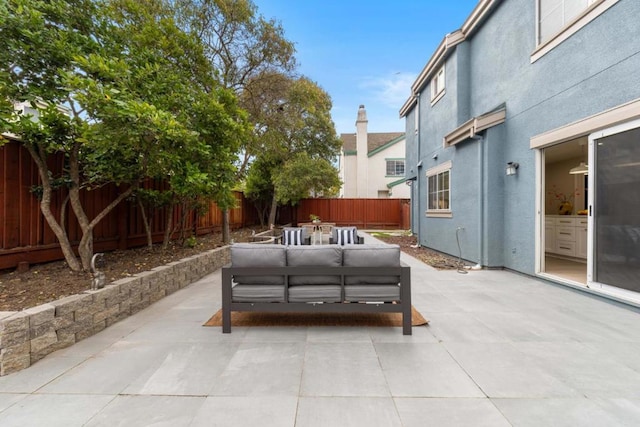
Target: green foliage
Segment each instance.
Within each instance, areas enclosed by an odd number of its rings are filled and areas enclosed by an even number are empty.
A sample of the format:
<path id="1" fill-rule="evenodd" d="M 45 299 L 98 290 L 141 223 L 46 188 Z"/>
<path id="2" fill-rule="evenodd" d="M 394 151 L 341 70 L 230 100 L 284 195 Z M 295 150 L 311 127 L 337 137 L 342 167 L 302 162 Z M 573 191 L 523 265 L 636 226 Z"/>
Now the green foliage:
<path id="1" fill-rule="evenodd" d="M 248 196 L 254 200 L 265 201 L 274 198 L 278 204 L 295 204 L 302 198 L 321 195 L 329 197 L 337 194 L 340 186 L 338 172 L 331 162 L 338 154 L 341 146 L 330 115 L 331 101 L 327 93 L 307 78 L 292 79 L 282 75 L 274 75 L 268 79 L 264 76 L 250 87 L 265 85 L 268 81 L 272 92 L 262 91 L 263 99 L 250 110 L 252 120 L 256 122 L 256 140 L 260 142 L 262 148 L 253 163 L 247 177 L 246 191 Z"/>
<path id="2" fill-rule="evenodd" d="M 197 239 L 195 236 L 191 236 L 186 239 L 185 240 L 184 245 L 185 247 L 194 248 L 197 244 Z"/>
<path id="3" fill-rule="evenodd" d="M 173 2 L 161 0 L 140 2 L 132 0 L 51 0 L 8 0 L 0 5 L 0 130 L 16 133 L 38 163 L 43 183 L 42 197 L 46 200 L 55 187 L 51 185 L 46 160 L 48 154 L 58 151 L 66 155 L 68 177 L 50 177 L 70 180 L 72 190 L 97 187 L 109 183 L 122 184 L 133 190 L 146 177 L 166 179 L 170 185 L 171 200 L 188 201 L 194 205 L 205 200 L 215 200 L 222 206 L 230 206 L 233 201 L 231 189 L 235 182 L 233 165 L 240 145 L 248 131 L 246 116 L 239 107 L 234 93 L 218 84 L 216 71 L 206 53 L 207 48 L 195 34 L 187 32 L 176 24 Z M 91 247 L 91 230 L 104 215 L 99 215 L 90 221 L 85 215 L 78 195 L 72 192 L 72 206 L 87 240 L 80 242 L 89 251 Z M 38 120 L 13 113 L 13 102 L 27 101 L 38 113 Z"/>
<path id="4" fill-rule="evenodd" d="M 281 169 L 274 171 L 273 176 L 274 187 L 278 203 L 283 204 L 297 204 L 301 199 L 309 197 L 310 195 L 317 196 L 332 197 L 338 193 L 341 183 L 335 171 L 335 169 L 326 159 L 320 158 L 310 158 L 305 151 L 297 154 L 283 165 Z"/>

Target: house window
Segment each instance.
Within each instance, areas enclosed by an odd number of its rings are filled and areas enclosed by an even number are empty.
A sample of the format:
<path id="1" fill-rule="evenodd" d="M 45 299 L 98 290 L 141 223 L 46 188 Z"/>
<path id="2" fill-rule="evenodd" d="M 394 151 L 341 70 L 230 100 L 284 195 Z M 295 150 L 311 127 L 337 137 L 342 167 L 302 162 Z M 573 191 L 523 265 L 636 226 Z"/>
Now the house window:
<path id="1" fill-rule="evenodd" d="M 428 190 L 427 211 L 427 216 L 450 216 L 451 211 L 450 198 L 450 176 L 451 162 L 447 162 L 427 171 Z"/>
<path id="2" fill-rule="evenodd" d="M 405 176 L 405 159 L 386 159 L 386 176 L 390 176 L 394 177 L 399 176 Z"/>
<path id="3" fill-rule="evenodd" d="M 444 94 L 445 86 L 445 69 L 444 64 L 438 71 L 432 79 L 430 84 L 431 90 L 431 101 L 432 105 L 436 103 Z"/>
<path id="4" fill-rule="evenodd" d="M 577 17 L 591 5 L 600 0 L 538 0 L 538 43 L 542 43 L 549 39 L 557 33 L 564 27 Z"/>

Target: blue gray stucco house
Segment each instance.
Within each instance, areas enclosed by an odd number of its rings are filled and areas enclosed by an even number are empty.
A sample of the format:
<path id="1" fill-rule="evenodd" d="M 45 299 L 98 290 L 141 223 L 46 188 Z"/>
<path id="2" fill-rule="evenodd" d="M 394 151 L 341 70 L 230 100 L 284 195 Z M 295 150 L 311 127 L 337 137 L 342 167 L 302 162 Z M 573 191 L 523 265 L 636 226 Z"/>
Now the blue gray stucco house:
<path id="1" fill-rule="evenodd" d="M 411 182 L 412 230 L 420 245 L 463 258 L 470 264 L 485 268 L 505 268 L 640 305 L 640 0 L 481 0 L 460 28 L 446 35 L 411 87 L 411 93 L 399 112 L 406 120 L 406 178 Z"/>

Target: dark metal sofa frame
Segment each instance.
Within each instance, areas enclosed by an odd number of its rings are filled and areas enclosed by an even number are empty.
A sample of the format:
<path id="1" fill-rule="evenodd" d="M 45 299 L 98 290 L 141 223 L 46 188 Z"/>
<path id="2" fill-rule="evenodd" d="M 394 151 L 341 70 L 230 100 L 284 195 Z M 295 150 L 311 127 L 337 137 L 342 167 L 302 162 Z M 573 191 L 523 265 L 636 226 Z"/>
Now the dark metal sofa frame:
<path id="1" fill-rule="evenodd" d="M 353 313 L 377 313 L 382 312 L 402 314 L 402 326 L 404 335 L 411 335 L 411 286 L 410 267 L 404 264 L 399 267 L 305 267 L 299 266 L 269 267 L 234 267 L 229 264 L 222 268 L 222 333 L 231 333 L 231 312 L 253 311 L 258 312 Z M 321 303 L 288 302 L 288 288 L 289 276 L 298 276 L 301 275 L 341 276 L 341 301 L 345 301 L 345 276 L 354 275 L 398 275 L 400 279 L 400 301 L 392 303 L 387 303 L 371 301 L 355 302 Z M 234 275 L 269 276 L 278 275 L 284 277 L 285 302 L 232 302 L 232 280 Z"/>

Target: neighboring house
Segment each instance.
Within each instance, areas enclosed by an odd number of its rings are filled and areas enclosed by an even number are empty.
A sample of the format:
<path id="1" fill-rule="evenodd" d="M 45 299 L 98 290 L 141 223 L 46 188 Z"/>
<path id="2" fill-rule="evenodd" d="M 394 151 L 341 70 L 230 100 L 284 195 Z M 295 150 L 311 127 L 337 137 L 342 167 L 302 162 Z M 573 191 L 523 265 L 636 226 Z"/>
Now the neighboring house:
<path id="1" fill-rule="evenodd" d="M 481 267 L 506 268 L 640 305 L 640 0 L 480 0 L 460 29 L 447 34 L 413 84 L 410 96 L 399 112 L 406 119 L 407 179 L 412 181 L 412 228 L 421 245 L 461 257 Z"/>
<path id="2" fill-rule="evenodd" d="M 401 132 L 385 133 L 367 133 L 368 122 L 364 105 L 360 105 L 357 117 L 355 134 L 340 134 L 343 145 L 340 160 L 340 175 L 343 185 L 340 192 L 340 196 L 346 198 L 410 198 L 410 189 L 405 183 L 405 134 Z"/>

